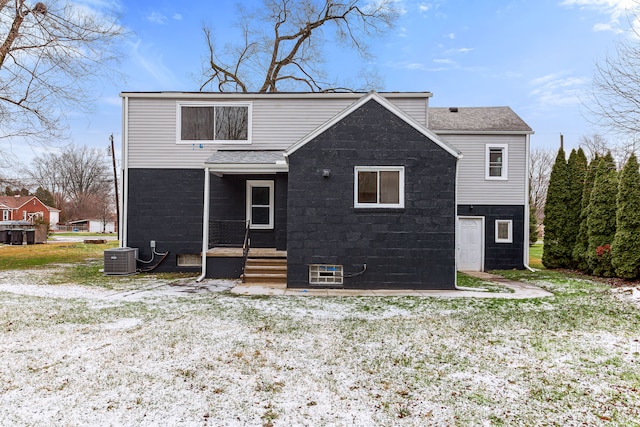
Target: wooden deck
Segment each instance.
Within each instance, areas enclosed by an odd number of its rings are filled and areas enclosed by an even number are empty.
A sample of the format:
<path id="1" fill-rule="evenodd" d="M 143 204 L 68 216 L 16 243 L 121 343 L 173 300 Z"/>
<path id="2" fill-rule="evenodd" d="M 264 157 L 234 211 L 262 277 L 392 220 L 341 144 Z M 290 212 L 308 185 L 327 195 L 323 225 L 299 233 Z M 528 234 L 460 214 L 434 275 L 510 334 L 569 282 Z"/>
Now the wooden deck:
<path id="1" fill-rule="evenodd" d="M 249 257 L 256 258 L 287 258 L 287 251 L 281 251 L 274 248 L 251 248 L 249 252 Z M 207 257 L 243 257 L 243 248 L 217 247 L 207 250 Z"/>

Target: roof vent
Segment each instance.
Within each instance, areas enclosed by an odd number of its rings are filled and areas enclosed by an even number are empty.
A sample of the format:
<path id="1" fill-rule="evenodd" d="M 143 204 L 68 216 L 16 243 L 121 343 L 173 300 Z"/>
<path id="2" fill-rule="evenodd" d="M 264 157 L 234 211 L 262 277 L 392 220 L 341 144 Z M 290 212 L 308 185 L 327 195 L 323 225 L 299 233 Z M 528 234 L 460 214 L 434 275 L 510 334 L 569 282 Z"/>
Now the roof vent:
<path id="1" fill-rule="evenodd" d="M 449 111 L 453 113 L 457 113 L 459 111 L 458 107 L 451 107 L 450 106 Z"/>

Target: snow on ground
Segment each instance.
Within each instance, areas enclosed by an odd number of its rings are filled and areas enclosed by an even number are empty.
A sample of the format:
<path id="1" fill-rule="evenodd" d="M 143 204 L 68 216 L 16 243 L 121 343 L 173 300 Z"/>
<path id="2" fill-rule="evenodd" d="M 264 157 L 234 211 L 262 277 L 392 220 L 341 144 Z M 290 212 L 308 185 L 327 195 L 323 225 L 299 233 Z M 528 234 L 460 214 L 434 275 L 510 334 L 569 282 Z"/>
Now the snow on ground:
<path id="1" fill-rule="evenodd" d="M 290 297 L 244 297 L 225 293 L 235 282 L 211 281 L 197 285 L 187 280 L 144 282 L 139 287 L 121 291 L 74 285 L 48 285 L 41 271 L 0 273 L 0 426 L 60 425 L 154 426 L 339 425 L 349 426 L 394 425 L 427 426 L 479 425 L 633 425 L 640 420 L 640 353 L 632 345 L 640 336 L 638 308 L 623 293 L 614 297 L 597 293 L 583 297 L 522 301 L 387 297 L 302 298 Z"/>

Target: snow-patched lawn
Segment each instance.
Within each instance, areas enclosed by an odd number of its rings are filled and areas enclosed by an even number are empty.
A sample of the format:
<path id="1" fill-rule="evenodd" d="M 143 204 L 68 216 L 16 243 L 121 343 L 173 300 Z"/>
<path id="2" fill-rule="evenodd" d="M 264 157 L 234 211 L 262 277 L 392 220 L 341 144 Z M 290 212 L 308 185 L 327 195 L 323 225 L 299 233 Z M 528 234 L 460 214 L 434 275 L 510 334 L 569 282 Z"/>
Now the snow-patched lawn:
<path id="1" fill-rule="evenodd" d="M 582 280 L 565 280 L 534 273 L 530 279 L 556 293 L 555 297 L 533 300 L 402 297 L 242 297 L 219 291 L 232 285 L 228 282 L 210 283 L 207 289 L 172 286 L 149 279 L 121 290 L 71 285 L 49 285 L 45 271 L 0 273 L 0 425 L 227 426 L 263 425 L 358 426 L 384 425 L 447 426 L 482 425 L 636 425 L 640 419 L 640 311 L 634 291 L 616 291 Z"/>

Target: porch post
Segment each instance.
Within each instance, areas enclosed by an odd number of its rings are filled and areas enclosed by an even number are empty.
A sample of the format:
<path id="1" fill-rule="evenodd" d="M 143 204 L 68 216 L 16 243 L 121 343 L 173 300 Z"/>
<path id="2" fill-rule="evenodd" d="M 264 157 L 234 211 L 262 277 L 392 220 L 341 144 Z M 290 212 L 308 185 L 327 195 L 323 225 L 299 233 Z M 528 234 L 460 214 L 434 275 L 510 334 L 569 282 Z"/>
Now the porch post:
<path id="1" fill-rule="evenodd" d="M 202 228 L 203 232 L 202 237 L 202 274 L 196 279 L 196 283 L 202 281 L 206 276 L 206 268 L 207 254 L 209 242 L 209 234 L 210 194 L 210 172 L 209 167 L 205 167 L 204 171 L 205 173 L 204 189 L 203 212 L 203 224 Z"/>

